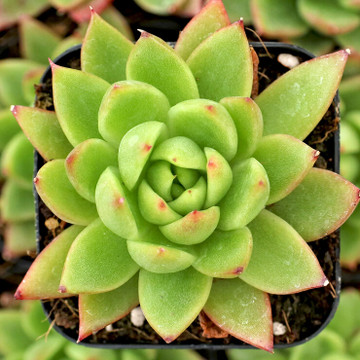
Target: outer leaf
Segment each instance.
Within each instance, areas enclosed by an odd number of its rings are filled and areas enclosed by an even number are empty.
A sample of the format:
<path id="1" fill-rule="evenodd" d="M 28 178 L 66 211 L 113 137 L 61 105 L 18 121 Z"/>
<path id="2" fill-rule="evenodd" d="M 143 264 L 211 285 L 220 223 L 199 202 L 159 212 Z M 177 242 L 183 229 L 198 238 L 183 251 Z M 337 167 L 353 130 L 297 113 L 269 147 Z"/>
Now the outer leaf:
<path id="1" fill-rule="evenodd" d="M 202 99 L 195 99 L 182 102 L 171 108 L 169 112 L 168 127 L 171 136 L 184 136 L 190 138 L 202 148 L 206 147 L 210 147 L 216 150 L 221 154 L 229 161 L 235 156 L 238 144 L 236 129 L 232 120 L 229 114 L 223 106 L 213 101 Z"/>
<path id="2" fill-rule="evenodd" d="M 125 76 L 126 63 L 133 46 L 132 42 L 104 20 L 93 11 L 92 12 L 91 19 L 83 44 L 81 52 L 81 62 L 82 70 L 93 74 L 111 83 L 121 80 L 125 80 L 126 74 Z M 105 38 L 107 42 L 103 42 Z"/>
<path id="3" fill-rule="evenodd" d="M 109 88 L 102 101 L 99 111 L 99 130 L 104 139 L 108 141 L 117 148 L 123 136 L 131 129 L 135 126 L 148 121 L 152 121 L 165 122 L 167 118 L 167 114 L 170 108 L 169 102 L 165 95 L 151 85 L 134 81 L 122 81 L 115 84 Z"/>
<path id="4" fill-rule="evenodd" d="M 271 313 L 271 306 L 269 296 L 261 291 L 253 287 L 248 285 L 239 279 L 234 279 L 230 280 L 219 280 L 214 282 L 208 301 L 205 305 L 204 310 L 208 317 L 218 326 L 235 337 L 261 349 L 272 352 L 273 348 L 272 318 Z"/>
<path id="5" fill-rule="evenodd" d="M 203 359 L 200 354 L 195 351 L 186 349 L 162 349 L 158 352 L 157 356 L 157 360 L 167 360 L 171 358 L 173 360 L 201 360 Z"/>
<path id="6" fill-rule="evenodd" d="M 263 121 L 260 109 L 252 99 L 244 97 L 230 97 L 226 98 L 223 98 L 220 102 L 227 110 L 231 116 L 236 127 L 238 138 L 238 146 L 236 155 L 233 162 L 247 158 L 251 156 L 255 150 L 260 139 L 261 139 L 263 131 Z"/>
<path id="7" fill-rule="evenodd" d="M 79 195 L 71 184 L 66 173 L 64 160 L 53 160 L 53 161 L 46 163 L 39 171 L 34 181 L 37 192 L 45 203 L 56 216 L 65 221 L 80 225 L 87 225 L 98 217 L 95 205 L 86 200 Z"/>
<path id="8" fill-rule="evenodd" d="M 62 40 L 54 50 L 51 55 L 50 58 L 54 59 L 56 58 L 64 52 L 72 47 L 76 45 L 81 44 L 82 40 L 81 36 L 79 34 L 75 33 L 74 34 L 67 37 L 63 39 Z"/>
<path id="9" fill-rule="evenodd" d="M 243 272 L 249 262 L 252 250 L 252 235 L 247 227 L 238 230 L 222 232 L 223 231 L 216 231 L 203 243 L 198 245 L 196 249 L 199 255 L 194 264 L 192 265 L 200 272 L 209 276 L 223 278 L 231 278 L 236 277 Z"/>
<path id="10" fill-rule="evenodd" d="M 269 178 L 270 184 L 270 195 L 267 204 L 270 204 L 279 201 L 289 194 L 305 177 L 312 167 L 319 155 L 318 151 L 313 149 L 304 143 L 293 137 L 281 134 L 265 136 L 259 144 L 254 156 L 264 167 Z"/>
<path id="11" fill-rule="evenodd" d="M 265 209 L 248 225 L 253 237 L 253 250 L 250 261 L 246 269 L 239 277 L 249 284 L 268 293 L 277 294 L 288 294 L 300 292 L 305 290 L 324 286 L 327 281 L 318 261 L 310 248 L 297 232 L 288 224 L 288 223 Z"/>
<path id="12" fill-rule="evenodd" d="M 176 176 L 172 173 L 171 168 L 171 164 L 165 161 L 159 161 L 152 164 L 148 169 L 146 173 L 146 177 L 149 184 L 154 191 L 166 201 L 171 201 L 172 199 L 171 191 L 171 187 Z M 177 178 L 179 179 L 179 174 L 177 174 Z M 183 169 L 182 167 L 177 169 Z"/>
<path id="13" fill-rule="evenodd" d="M 155 331 L 163 338 L 165 342 L 169 343 L 176 339 L 191 323 L 199 313 L 204 305 L 209 295 L 212 283 L 212 279 L 202 274 L 191 268 L 186 270 L 172 274 L 156 274 L 148 272 L 144 270 L 140 270 L 139 283 L 139 297 L 141 307 L 147 320 Z"/>
<path id="14" fill-rule="evenodd" d="M 155 0 L 135 0 L 136 3 L 142 8 L 146 11 L 154 14 L 161 15 L 167 15 L 175 13 L 177 10 L 181 8 L 186 1 L 187 0 L 165 0 L 161 1 Z"/>
<path id="15" fill-rule="evenodd" d="M 79 332 L 79 337 L 78 341 L 82 341 L 86 337 L 112 323 L 124 317 L 139 303 L 138 296 L 138 275 L 136 275 L 119 287 L 112 291 L 99 294 L 85 294 L 79 295 L 79 315 L 80 319 Z"/>
<path id="16" fill-rule="evenodd" d="M 354 75 L 358 75 L 358 54 L 360 51 L 360 41 L 359 37 L 360 33 L 360 26 L 351 31 L 340 35 L 339 34 L 336 38 L 337 42 L 344 48 L 349 48 L 354 52 L 354 56 L 349 58 L 351 59 L 349 60 L 353 59 L 353 65 L 355 69 L 354 71 Z M 351 80 L 350 76 L 347 80 Z M 351 69 L 346 69 L 349 70 Z"/>
<path id="17" fill-rule="evenodd" d="M 51 111 L 42 110 L 42 109 L 19 106 L 12 107 L 12 112 L 24 132 L 34 146 L 45 160 L 49 160 L 59 158 L 65 158 L 72 149 L 72 146 L 65 136 L 60 126 L 55 113 Z"/>
<path id="18" fill-rule="evenodd" d="M 237 22 L 216 32 L 199 45 L 187 60 L 187 62 L 198 84 L 200 97 L 217 101 L 228 96 L 250 96 L 252 87 L 252 79 L 253 75 L 252 60 L 249 47 L 243 27 L 239 22 Z"/>
<path id="19" fill-rule="evenodd" d="M 67 342 L 64 352 L 68 356 L 64 359 L 79 360 L 83 360 L 87 359 L 96 360 L 117 360 L 120 358 L 116 355 L 121 353 L 121 359 L 123 360 L 123 350 L 118 351 L 111 349 L 98 348 L 82 346 L 78 346 L 76 343 Z"/>
<path id="20" fill-rule="evenodd" d="M 360 150 L 360 138 L 359 140 L 358 134 L 354 128 L 350 123 L 346 122 L 342 122 L 341 127 L 341 142 L 340 151 L 342 155 L 345 154 L 351 154 L 358 153 Z"/>
<path id="21" fill-rule="evenodd" d="M 277 133 L 288 134 L 303 140 L 314 128 L 326 112 L 332 101 L 341 78 L 348 55 L 344 49 L 335 53 L 317 58 L 306 62 L 294 68 L 276 80 L 268 87 L 256 98 L 256 102 L 262 111 L 264 123 L 264 135 L 275 134 Z"/>
<path id="22" fill-rule="evenodd" d="M 130 26 L 125 17 L 113 6 L 107 6 L 105 10 L 101 11 L 101 18 L 103 19 L 118 30 L 119 31 L 131 41 L 135 40 L 134 39 L 134 36 Z"/>
<path id="23" fill-rule="evenodd" d="M 62 350 L 66 341 L 64 337 L 60 336 L 52 336 L 48 338 L 48 341 L 41 341 L 33 342 L 27 350 L 25 355 L 24 360 L 37 360 L 41 358 L 46 359 L 56 358 L 61 356 Z"/>
<path id="24" fill-rule="evenodd" d="M 179 38 L 175 46 L 175 51 L 186 61 L 188 58 L 195 49 L 200 44 L 213 33 L 230 24 L 230 22 L 222 1 L 218 0 L 214 0 L 209 2 L 202 10 L 202 11 L 191 20 L 180 34 Z"/>
<path id="25" fill-rule="evenodd" d="M 74 146 L 89 138 L 101 138 L 100 134 L 98 130 L 98 112 L 102 98 L 110 84 L 94 75 L 80 71 L 59 66 L 52 63 L 53 83 L 53 92 L 55 109 L 61 126 L 70 143 Z"/>
<path id="26" fill-rule="evenodd" d="M 40 80 L 42 76 L 46 69 L 46 66 L 38 66 L 38 67 L 27 72 L 24 76 L 22 82 L 22 90 L 24 97 L 29 105 L 34 103 L 35 96 L 36 94 L 34 85 L 40 83 Z"/>
<path id="27" fill-rule="evenodd" d="M 252 158 L 236 164 L 233 168 L 233 181 L 231 186 L 226 195 L 220 203 L 220 214 L 219 229 L 228 231 L 231 230 L 239 229 L 245 226 L 257 216 L 260 211 L 264 208 L 270 193 L 270 186 L 268 177 L 264 168 L 256 159 Z"/>
<path id="28" fill-rule="evenodd" d="M 200 211 L 194 210 L 181 219 L 164 226 L 160 226 L 160 230 L 166 238 L 175 243 L 180 244 L 189 245 L 201 243 L 209 237 L 217 227 L 220 216 L 220 211 L 218 207 L 214 206 L 208 209 Z"/>
<path id="29" fill-rule="evenodd" d="M 285 1 L 279 0 L 253 0 L 251 3 L 251 9 L 256 31 L 261 35 L 271 38 L 297 37 L 305 34 L 308 30 L 308 26 L 299 15 L 297 9 L 297 0 L 289 0 Z"/>
<path id="30" fill-rule="evenodd" d="M 117 154 L 114 148 L 104 141 L 100 139 L 88 139 L 76 146 L 66 158 L 65 165 L 67 176 L 77 192 L 88 201 L 95 202 L 95 189 L 100 176 L 105 169 L 109 166 L 116 166 L 117 162 Z"/>
<path id="31" fill-rule="evenodd" d="M 64 293 L 59 293 L 59 286 L 64 263 L 71 245 L 77 236 L 84 228 L 80 226 L 74 225 L 65 230 L 52 241 L 37 257 L 31 266 L 18 288 L 15 294 L 15 299 L 35 299 L 56 298 L 70 296 L 70 294 Z"/>
<path id="32" fill-rule="evenodd" d="M 323 55 L 328 53 L 332 51 L 335 45 L 333 39 L 324 36 L 312 31 L 301 37 L 294 38 L 290 39 L 292 44 L 302 47 L 306 49 L 317 56 Z"/>
<path id="33" fill-rule="evenodd" d="M 355 76 L 348 78 L 342 82 L 340 88 L 341 96 L 344 102 L 345 102 L 346 108 L 348 112 L 354 110 L 359 110 L 360 94 L 360 75 L 356 76 Z"/>
<path id="34" fill-rule="evenodd" d="M 128 253 L 125 240 L 116 235 L 105 227 L 101 220 L 97 219 L 78 235 L 70 249 L 66 259 L 63 272 L 61 277 L 60 286 L 61 291 L 66 291 L 79 294 L 94 293 L 100 293 L 113 290 L 126 283 L 138 271 L 139 267 L 131 258 Z M 96 267 L 92 265 L 96 263 Z"/>
<path id="35" fill-rule="evenodd" d="M 5 110 L 0 110 L 0 152 L 2 152 L 8 142 L 14 135 L 20 131 L 20 129 L 14 118 L 10 112 L 9 113 L 8 109 L 3 109 Z"/>
<path id="36" fill-rule="evenodd" d="M 65 11 L 76 7 L 82 4 L 85 0 L 50 0 L 50 3 L 56 8 L 62 10 L 60 11 Z"/>
<path id="37" fill-rule="evenodd" d="M 174 51 L 170 46 L 157 37 L 146 32 L 142 32 L 140 39 L 137 42 L 129 57 L 126 69 L 127 79 L 141 81 L 153 85 L 166 95 L 171 105 L 174 105 L 179 102 L 189 99 L 199 98 L 197 86 L 194 77 L 186 64 Z"/>
<path id="38" fill-rule="evenodd" d="M 48 331 L 49 325 L 47 321 L 46 316 L 43 309 L 40 301 L 29 301 L 22 303 L 23 307 L 22 316 L 22 326 L 24 330 L 28 336 L 35 339 Z"/>
<path id="39" fill-rule="evenodd" d="M 313 168 L 298 187 L 289 195 L 281 201 L 271 206 L 269 210 L 281 217 L 294 227 L 305 240 L 308 241 L 319 239 L 333 232 L 344 223 L 354 210 L 359 201 L 359 189 L 355 186 L 337 174 L 326 170 Z"/>

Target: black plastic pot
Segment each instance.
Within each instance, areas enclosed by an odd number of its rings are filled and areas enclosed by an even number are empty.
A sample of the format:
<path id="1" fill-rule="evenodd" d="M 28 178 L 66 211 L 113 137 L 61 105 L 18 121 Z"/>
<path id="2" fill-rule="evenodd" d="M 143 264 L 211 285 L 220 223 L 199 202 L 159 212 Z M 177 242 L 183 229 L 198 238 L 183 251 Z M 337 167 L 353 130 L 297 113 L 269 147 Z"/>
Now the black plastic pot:
<path id="1" fill-rule="evenodd" d="M 275 337 L 275 348 L 283 348 L 303 344 L 315 336 L 325 328 L 332 318 L 338 305 L 341 280 L 339 257 L 339 231 L 322 241 L 313 241 L 310 245 L 319 259 L 325 273 L 333 286 L 333 291 L 329 287 L 311 290 L 299 294 L 283 296 L 277 295 L 271 296 L 274 321 L 286 322 L 284 317 L 290 306 L 294 312 L 287 315 L 290 327 L 292 327 L 292 316 L 298 322 L 299 336 L 289 345 L 288 341 L 292 334 Z M 94 338 L 90 337 L 80 343 L 87 346 L 117 349 L 122 348 L 187 348 L 201 350 L 223 350 L 231 348 L 237 348 L 248 349 L 252 347 L 232 337 L 229 342 L 219 339 L 212 339 L 210 344 L 192 339 L 181 343 L 177 342 L 168 345 L 163 342 L 155 344 L 151 342 L 128 342 L 120 338 L 115 341 L 103 343 L 94 343 Z M 260 60 L 259 71 L 266 74 L 260 75 L 259 79 L 260 89 L 267 85 L 266 77 L 272 75 L 275 79 L 277 74 L 289 70 L 278 63 L 277 56 L 281 53 L 287 53 L 299 57 L 302 62 L 314 57 L 310 52 L 296 46 L 278 43 L 251 43 L 258 55 Z M 335 124 L 339 117 L 339 99 L 337 94 L 328 112 L 316 128 L 305 141 L 321 152 L 324 157 L 320 156 L 316 166 L 323 167 L 339 173 L 339 135 L 338 130 L 331 133 L 325 141 L 312 145 L 313 137 L 322 138 L 325 132 L 323 125 L 331 119 Z M 38 195 L 34 189 L 36 204 L 36 216 L 37 248 L 39 252 L 45 247 L 44 240 L 48 235 L 48 231 L 44 225 L 45 217 L 47 211 Z M 55 59 L 55 63 L 66 67 L 80 57 L 80 46 L 76 46 Z M 54 328 L 65 337 L 74 343 L 77 339 L 76 330 L 68 329 L 55 325 Z M 51 322 L 54 318 L 53 304 L 46 301 L 42 303 L 45 311 Z M 41 81 L 51 92 L 51 71 L 49 67 L 44 74 Z M 44 162 L 39 154 L 35 152 L 35 174 Z M 310 304 L 313 311 L 306 313 L 301 312 L 301 305 Z M 221 352 L 216 355 L 212 354 L 209 358 L 223 358 L 224 354 Z M 268 57 L 266 49 L 271 53 L 272 57 Z M 322 300 L 318 301 L 320 294 Z"/>

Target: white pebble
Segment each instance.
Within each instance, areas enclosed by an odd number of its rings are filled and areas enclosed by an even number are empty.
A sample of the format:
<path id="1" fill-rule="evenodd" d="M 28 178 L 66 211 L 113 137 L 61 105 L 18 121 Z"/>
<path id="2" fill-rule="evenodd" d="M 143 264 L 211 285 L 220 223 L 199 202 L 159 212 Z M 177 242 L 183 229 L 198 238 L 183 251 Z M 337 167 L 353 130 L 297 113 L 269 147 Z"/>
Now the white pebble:
<path id="1" fill-rule="evenodd" d="M 140 307 L 136 307 L 131 311 L 130 318 L 133 325 L 137 327 L 141 327 L 144 323 L 145 319 L 144 315 Z"/>
<path id="2" fill-rule="evenodd" d="M 280 54 L 279 53 L 277 60 L 284 66 L 291 69 L 299 65 L 299 59 L 295 56 L 290 54 L 284 53 Z"/>
<path id="3" fill-rule="evenodd" d="M 283 324 L 279 322 L 274 322 L 273 325 L 273 334 L 276 336 L 280 336 L 285 334 L 287 330 L 286 326 Z"/>

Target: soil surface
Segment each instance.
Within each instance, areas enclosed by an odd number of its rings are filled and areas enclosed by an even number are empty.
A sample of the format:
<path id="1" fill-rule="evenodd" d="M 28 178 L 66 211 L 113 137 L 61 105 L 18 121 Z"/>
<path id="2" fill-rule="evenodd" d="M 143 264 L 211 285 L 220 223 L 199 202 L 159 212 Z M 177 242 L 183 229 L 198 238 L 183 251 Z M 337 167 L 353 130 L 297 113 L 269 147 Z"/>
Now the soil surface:
<path id="1" fill-rule="evenodd" d="M 326 276 L 330 282 L 329 286 L 296 294 L 283 296 L 277 295 L 271 295 L 273 320 L 286 325 L 288 331 L 283 335 L 274 337 L 275 344 L 286 345 L 298 342 L 311 336 L 326 322 L 339 294 L 340 285 L 338 260 L 339 252 L 339 233 L 336 232 L 327 237 L 309 244 L 318 258 Z M 339 110 L 334 101 L 329 110 L 316 128 L 305 141 L 310 145 L 322 153 L 314 166 L 331 170 L 338 171 L 338 157 L 334 154 L 338 141 L 338 134 Z M 119 346 L 129 344 L 142 344 L 147 346 L 151 344 L 166 345 L 163 341 L 151 328 L 146 322 L 142 327 L 134 327 L 131 323 L 128 315 L 121 320 L 115 323 L 111 327 L 98 332 L 83 341 L 85 343 L 92 343 L 115 344 Z M 76 297 L 44 301 L 44 306 L 50 314 L 50 320 L 66 334 L 76 340 L 78 336 L 78 306 Z M 289 49 L 281 50 L 268 46 L 269 54 L 262 45 L 257 44 L 255 48 L 259 58 L 258 78 L 260 92 L 273 81 L 288 70 L 277 61 L 277 54 L 287 52 L 298 56 L 298 51 Z M 230 336 L 222 339 L 208 339 L 203 336 L 201 327 L 198 318 L 192 324 L 173 344 L 177 346 L 211 344 L 221 349 L 226 343 L 236 347 L 245 343 Z M 39 250 L 43 249 L 53 238 L 65 228 L 67 224 L 56 218 L 39 198 L 39 227 L 40 235 Z M 53 110 L 51 80 L 49 77 L 44 84 L 37 86 L 38 99 L 36 106 L 46 109 Z M 72 56 L 68 56 L 61 65 L 76 68 L 81 67 L 77 52 Z M 301 62 L 308 59 L 308 55 L 303 55 L 299 58 Z M 42 167 L 43 161 L 39 156 L 38 167 Z"/>

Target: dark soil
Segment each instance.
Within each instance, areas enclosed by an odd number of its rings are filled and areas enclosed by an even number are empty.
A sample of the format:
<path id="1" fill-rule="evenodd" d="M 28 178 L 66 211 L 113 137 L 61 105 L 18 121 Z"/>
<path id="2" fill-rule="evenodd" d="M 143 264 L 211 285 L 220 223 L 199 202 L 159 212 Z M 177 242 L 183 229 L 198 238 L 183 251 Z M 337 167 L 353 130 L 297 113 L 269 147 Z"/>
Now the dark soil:
<path id="1" fill-rule="evenodd" d="M 318 258 L 326 276 L 330 280 L 330 285 L 326 287 L 286 296 L 272 295 L 271 300 L 273 316 L 273 320 L 281 323 L 287 326 L 288 330 L 283 336 L 275 336 L 275 344 L 286 345 L 299 342 L 313 335 L 328 319 L 330 314 L 337 303 L 337 298 L 340 290 L 339 249 L 339 233 L 336 232 L 325 238 L 309 244 Z M 334 151 L 338 145 L 338 134 L 339 110 L 334 101 L 329 110 L 316 128 L 305 141 L 310 145 L 321 152 L 315 166 L 331 170 L 338 171 L 338 158 Z M 133 327 L 128 316 L 113 324 L 111 331 L 104 329 L 82 341 L 89 344 L 113 344 L 119 347 L 129 344 L 146 345 L 154 344 L 165 345 L 163 341 L 151 328 L 146 322 L 141 328 Z M 50 320 L 55 320 L 56 325 L 67 335 L 74 339 L 78 338 L 78 320 L 77 297 L 43 302 L 47 311 L 51 313 Z M 298 51 L 290 48 L 279 50 L 278 46 L 267 45 L 272 55 L 270 57 L 262 46 L 258 44 L 254 46 L 260 60 L 258 72 L 260 92 L 270 83 L 288 70 L 277 62 L 277 54 L 285 52 L 299 56 Z M 172 344 L 178 347 L 189 345 L 201 347 L 205 344 L 210 344 L 219 349 L 228 344 L 237 347 L 245 343 L 230 336 L 223 339 L 208 339 L 202 336 L 202 330 L 198 319 Z M 41 250 L 67 225 L 55 217 L 39 198 L 39 239 L 38 250 Z M 38 86 L 38 99 L 36 106 L 51 110 L 53 109 L 52 101 L 51 80 L 48 76 L 46 83 Z M 74 55 L 68 56 L 61 65 L 79 68 L 79 50 Z M 58 221 L 58 225 L 49 230 L 44 224 L 49 217 Z M 38 154 L 37 168 L 42 167 L 43 161 Z M 308 60 L 309 56 L 302 54 L 300 61 Z"/>

